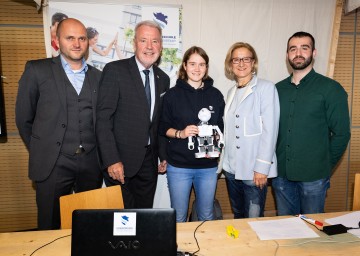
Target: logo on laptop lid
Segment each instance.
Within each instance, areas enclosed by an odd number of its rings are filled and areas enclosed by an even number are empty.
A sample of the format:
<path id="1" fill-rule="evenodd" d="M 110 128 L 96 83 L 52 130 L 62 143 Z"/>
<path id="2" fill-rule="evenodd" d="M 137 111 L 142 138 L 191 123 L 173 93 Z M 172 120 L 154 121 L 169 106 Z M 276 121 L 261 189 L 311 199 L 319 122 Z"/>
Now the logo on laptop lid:
<path id="1" fill-rule="evenodd" d="M 116 236 L 135 236 L 136 234 L 136 213 L 134 212 L 115 212 L 114 215 L 114 220 L 113 235 Z"/>

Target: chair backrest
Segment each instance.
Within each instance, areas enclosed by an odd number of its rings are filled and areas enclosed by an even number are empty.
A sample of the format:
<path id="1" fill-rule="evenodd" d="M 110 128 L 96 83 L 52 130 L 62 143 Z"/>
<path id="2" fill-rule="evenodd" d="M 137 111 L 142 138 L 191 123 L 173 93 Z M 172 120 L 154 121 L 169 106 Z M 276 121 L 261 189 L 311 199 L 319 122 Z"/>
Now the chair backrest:
<path id="1" fill-rule="evenodd" d="M 121 188 L 120 186 L 110 186 L 112 187 L 107 187 L 73 194 L 60 197 L 60 205 L 61 225 L 61 229 L 72 229 L 72 212 L 76 209 L 123 209 L 124 207 L 122 195 Z"/>
<path id="2" fill-rule="evenodd" d="M 356 173 L 355 175 L 354 188 L 353 205 L 353 211 L 357 211 L 360 210 L 360 173 Z"/>

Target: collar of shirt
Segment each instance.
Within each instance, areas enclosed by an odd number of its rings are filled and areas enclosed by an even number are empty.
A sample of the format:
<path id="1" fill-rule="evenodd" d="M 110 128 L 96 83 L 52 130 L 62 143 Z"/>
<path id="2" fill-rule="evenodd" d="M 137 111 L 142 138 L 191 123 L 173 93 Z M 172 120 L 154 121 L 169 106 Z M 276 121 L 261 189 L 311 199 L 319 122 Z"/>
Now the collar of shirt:
<path id="1" fill-rule="evenodd" d="M 146 69 L 137 59 L 135 56 L 135 59 L 140 73 L 142 78 L 143 82 L 145 82 L 145 73 L 144 75 L 143 70 L 146 70 Z M 151 71 L 150 72 L 149 75 L 151 80 L 151 77 L 153 77 L 153 66 L 151 66 L 151 67 L 147 69 L 147 70 Z M 151 84 L 151 81 L 150 82 Z"/>
<path id="2" fill-rule="evenodd" d="M 62 66 L 66 74 L 83 73 L 84 75 L 86 71 L 87 73 L 88 67 L 84 58 L 82 60 L 82 66 L 80 70 L 72 70 L 69 63 L 66 61 L 64 57 L 60 54 L 60 58 L 61 60 Z"/>
<path id="3" fill-rule="evenodd" d="M 74 88 L 78 95 L 80 95 L 85 78 L 85 73 L 87 72 L 88 68 L 88 67 L 84 58 L 82 60 L 82 66 L 80 70 L 72 70 L 70 66 L 63 57 L 64 56 L 60 55 L 62 66 L 70 82 Z"/>
<path id="4" fill-rule="evenodd" d="M 150 71 L 149 76 L 150 83 L 151 99 L 151 108 L 150 115 L 151 119 L 153 114 L 155 101 L 155 90 L 154 79 L 154 75 L 153 66 L 151 66 L 151 67 L 147 69 L 148 70 Z M 137 59 L 135 56 L 135 58 L 136 62 L 144 85 L 145 87 L 145 75 L 143 71 L 143 70 L 147 70 L 146 69 Z"/>
<path id="5" fill-rule="evenodd" d="M 316 74 L 315 70 L 312 68 L 310 72 L 305 75 L 300 81 L 298 85 L 295 85 L 292 81 L 293 73 L 287 78 L 289 79 L 288 82 L 296 87 L 300 86 L 303 83 L 305 83 Z"/>

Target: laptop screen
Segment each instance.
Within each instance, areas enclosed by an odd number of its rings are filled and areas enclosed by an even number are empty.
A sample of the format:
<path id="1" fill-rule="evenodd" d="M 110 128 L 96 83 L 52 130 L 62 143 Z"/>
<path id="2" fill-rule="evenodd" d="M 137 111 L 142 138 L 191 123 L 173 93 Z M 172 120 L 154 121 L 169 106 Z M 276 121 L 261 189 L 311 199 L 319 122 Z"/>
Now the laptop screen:
<path id="1" fill-rule="evenodd" d="M 74 210 L 72 219 L 72 233 L 71 256 L 112 256 L 169 256 L 176 255 L 176 226 L 175 209 L 169 209 L 95 209 L 93 210 L 86 209 L 82 210 Z"/>

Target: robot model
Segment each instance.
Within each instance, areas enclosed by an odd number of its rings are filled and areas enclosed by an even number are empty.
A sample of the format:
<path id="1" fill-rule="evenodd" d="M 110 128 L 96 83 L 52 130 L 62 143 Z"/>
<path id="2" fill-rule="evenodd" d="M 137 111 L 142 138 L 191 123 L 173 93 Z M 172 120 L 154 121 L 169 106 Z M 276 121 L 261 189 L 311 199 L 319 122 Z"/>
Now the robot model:
<path id="1" fill-rule="evenodd" d="M 216 148 L 214 144 L 215 138 L 218 134 L 219 138 L 217 144 L 219 149 L 224 146 L 224 142 L 223 135 L 218 126 L 209 125 L 208 122 L 211 117 L 211 112 L 207 108 L 203 108 L 199 111 L 198 116 L 201 122 L 198 126 L 199 133 L 196 137 L 198 142 L 198 153 L 194 153 L 196 158 L 203 158 L 207 157 L 214 158 L 219 157 L 220 151 Z M 188 136 L 188 149 L 193 151 L 194 145 L 193 136 Z M 214 133 L 215 130 L 215 135 Z"/>

